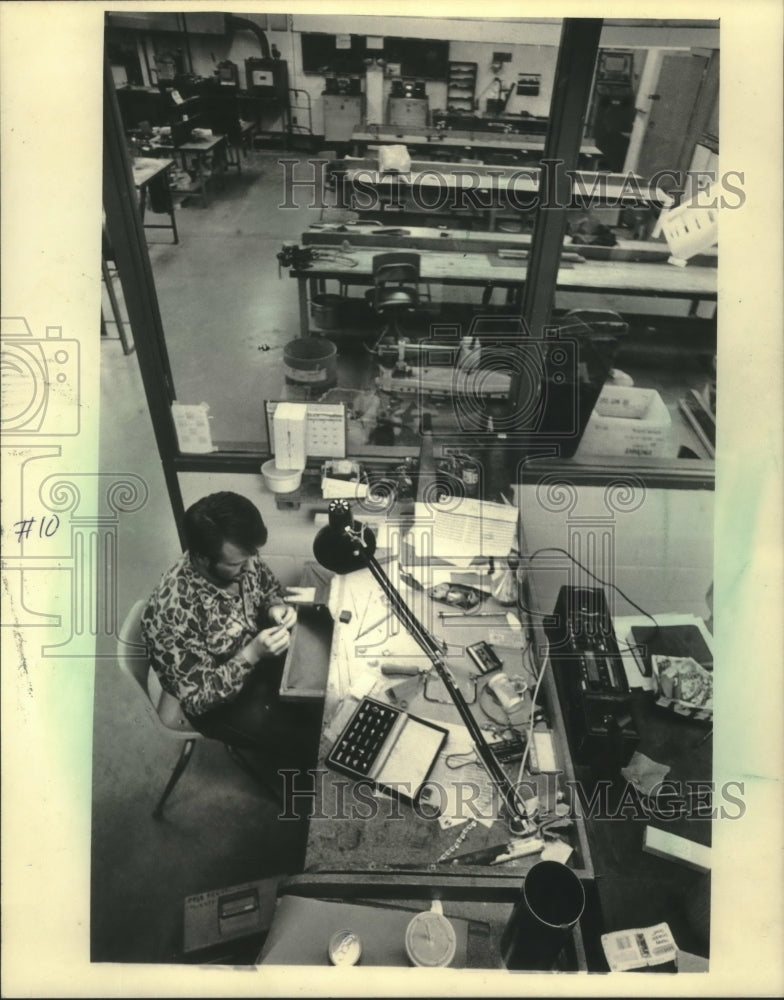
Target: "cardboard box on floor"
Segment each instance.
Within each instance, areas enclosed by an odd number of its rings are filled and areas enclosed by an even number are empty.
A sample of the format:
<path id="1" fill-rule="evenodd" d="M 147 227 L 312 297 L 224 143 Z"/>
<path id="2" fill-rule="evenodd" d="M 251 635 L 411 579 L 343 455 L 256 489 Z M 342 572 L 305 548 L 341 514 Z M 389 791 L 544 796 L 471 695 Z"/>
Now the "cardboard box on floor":
<path id="1" fill-rule="evenodd" d="M 259 939 L 270 927 L 275 910 L 277 891 L 282 876 L 278 876 L 205 892 L 185 897 L 184 908 L 183 951 L 186 957 L 199 960 L 222 959 L 240 942 L 246 939 Z"/>

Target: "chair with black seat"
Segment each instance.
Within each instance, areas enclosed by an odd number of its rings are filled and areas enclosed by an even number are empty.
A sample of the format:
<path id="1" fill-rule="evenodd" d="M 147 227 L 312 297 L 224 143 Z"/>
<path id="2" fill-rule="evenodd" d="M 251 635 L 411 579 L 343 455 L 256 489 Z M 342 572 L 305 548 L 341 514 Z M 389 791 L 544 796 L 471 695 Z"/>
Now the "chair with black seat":
<path id="1" fill-rule="evenodd" d="M 400 340 L 401 334 L 398 321 L 405 314 L 412 314 L 420 304 L 419 280 L 420 274 L 420 254 L 407 252 L 391 252 L 375 255 L 372 260 L 373 287 L 367 295 L 372 307 L 383 319 L 382 331 L 369 349 L 371 353 L 376 353 L 383 342 L 395 344 Z"/>

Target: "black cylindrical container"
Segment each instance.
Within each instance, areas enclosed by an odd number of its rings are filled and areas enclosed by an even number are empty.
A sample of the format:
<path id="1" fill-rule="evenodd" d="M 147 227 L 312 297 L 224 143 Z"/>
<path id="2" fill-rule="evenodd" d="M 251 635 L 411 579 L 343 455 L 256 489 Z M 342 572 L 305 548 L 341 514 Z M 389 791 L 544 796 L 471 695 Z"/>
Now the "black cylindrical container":
<path id="1" fill-rule="evenodd" d="M 511 970 L 528 970 L 543 971 L 551 969 L 583 911 L 585 900 L 583 887 L 579 879 L 571 869 L 557 861 L 540 861 L 527 874 L 519 897 L 501 938 L 501 953 L 505 966 Z"/>

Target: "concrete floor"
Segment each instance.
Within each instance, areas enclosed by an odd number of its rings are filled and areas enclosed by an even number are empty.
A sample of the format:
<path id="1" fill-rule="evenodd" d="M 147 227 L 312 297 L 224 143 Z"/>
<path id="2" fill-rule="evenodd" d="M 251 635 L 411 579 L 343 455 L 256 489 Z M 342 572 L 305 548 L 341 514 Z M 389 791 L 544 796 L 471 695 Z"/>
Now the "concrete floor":
<path id="1" fill-rule="evenodd" d="M 190 764 L 169 801 L 162 822 L 151 819 L 151 811 L 179 754 L 179 746 L 156 732 L 114 658 L 97 659 L 95 685 L 93 790 L 91 959 L 95 962 L 181 962 L 184 901 L 191 894 L 301 870 L 306 832 L 300 822 L 278 822 L 279 807 L 228 756 L 221 743 L 200 740 Z M 167 232 L 152 231 L 150 253 L 179 400 L 212 403 L 216 439 L 259 440 L 248 428 L 261 420 L 263 398 L 279 398 L 281 373 L 257 348 L 260 341 L 278 347 L 297 335 L 297 291 L 286 273 L 279 282 L 275 257 L 283 240 L 298 236 L 315 210 L 278 212 L 277 152 L 252 151 L 240 175 L 231 171 L 207 208 L 192 203 L 177 209 L 180 245 L 166 245 Z M 150 496 L 142 509 L 121 519 L 118 541 L 118 607 L 121 618 L 134 601 L 147 596 L 179 550 L 135 354 L 125 356 L 117 339 L 102 342 L 101 470 L 136 474 L 146 482 Z M 105 640 L 99 653 L 112 654 L 114 641 Z"/>

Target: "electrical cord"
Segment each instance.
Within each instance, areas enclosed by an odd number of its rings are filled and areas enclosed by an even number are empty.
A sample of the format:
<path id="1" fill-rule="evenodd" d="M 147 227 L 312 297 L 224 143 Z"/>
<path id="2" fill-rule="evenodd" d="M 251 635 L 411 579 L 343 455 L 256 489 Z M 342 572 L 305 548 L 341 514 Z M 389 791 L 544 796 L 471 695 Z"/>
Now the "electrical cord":
<path id="1" fill-rule="evenodd" d="M 653 622 L 657 632 L 659 629 L 659 624 L 651 614 L 637 604 L 619 587 L 610 581 L 605 581 L 581 563 L 570 553 L 561 547 L 547 546 L 535 550 L 531 555 L 526 557 L 530 563 L 540 554 L 544 552 L 558 552 L 565 555 L 577 566 L 603 587 L 610 587 L 618 593 L 625 601 L 642 614 Z"/>
<path id="2" fill-rule="evenodd" d="M 451 770 L 457 770 L 468 765 L 478 763 L 478 759 L 473 751 L 461 753 L 457 753 L 449 754 L 444 757 L 444 762 L 446 767 Z M 459 763 L 452 763 L 452 761 L 459 760 L 465 758 Z"/>
<path id="3" fill-rule="evenodd" d="M 529 722 L 526 743 L 520 763 L 517 780 L 518 785 L 522 780 L 524 772 L 530 753 L 533 740 L 535 713 L 535 709 L 539 692 L 543 678 L 550 660 L 549 653 L 537 679 L 531 698 L 531 702 Z"/>

